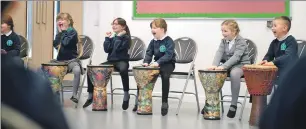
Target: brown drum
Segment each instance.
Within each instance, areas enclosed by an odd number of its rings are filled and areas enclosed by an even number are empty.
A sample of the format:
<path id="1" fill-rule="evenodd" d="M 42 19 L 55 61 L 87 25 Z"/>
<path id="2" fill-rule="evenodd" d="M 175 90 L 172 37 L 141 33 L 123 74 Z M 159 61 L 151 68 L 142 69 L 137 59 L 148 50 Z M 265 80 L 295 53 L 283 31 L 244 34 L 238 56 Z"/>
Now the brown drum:
<path id="1" fill-rule="evenodd" d="M 61 90 L 62 90 L 62 83 L 63 79 L 67 72 L 68 66 L 66 63 L 43 63 L 42 66 L 42 70 L 45 76 L 47 77 L 51 84 L 53 91 L 58 95 L 59 95 Z"/>
<path id="2" fill-rule="evenodd" d="M 206 99 L 204 109 L 204 113 L 203 115 L 204 119 L 213 120 L 220 120 L 220 101 L 219 94 L 227 77 L 227 71 L 225 70 L 198 70 L 198 74 L 202 85 L 205 91 Z"/>
<path id="3" fill-rule="evenodd" d="M 267 105 L 267 101 L 266 96 L 271 94 L 271 93 L 273 86 L 273 82 L 276 77 L 277 72 L 278 70 L 276 66 L 272 66 L 254 65 L 244 65 L 243 68 L 244 75 L 248 91 L 252 97 L 252 107 L 250 117 L 249 124 L 253 126 L 258 126 L 259 122 L 259 119 L 262 112 Z"/>
<path id="4" fill-rule="evenodd" d="M 136 81 L 139 90 L 138 101 L 138 105 L 137 114 L 142 115 L 152 115 L 152 92 L 154 88 L 155 83 L 159 75 L 159 67 L 149 67 L 135 66 L 134 68 L 133 66 L 133 71 L 134 77 Z"/>
<path id="5" fill-rule="evenodd" d="M 106 87 L 114 69 L 113 65 L 89 65 L 87 66 L 88 70 L 88 75 L 90 79 L 90 80 L 94 86 L 93 97 L 92 111 L 107 111 L 107 92 Z"/>

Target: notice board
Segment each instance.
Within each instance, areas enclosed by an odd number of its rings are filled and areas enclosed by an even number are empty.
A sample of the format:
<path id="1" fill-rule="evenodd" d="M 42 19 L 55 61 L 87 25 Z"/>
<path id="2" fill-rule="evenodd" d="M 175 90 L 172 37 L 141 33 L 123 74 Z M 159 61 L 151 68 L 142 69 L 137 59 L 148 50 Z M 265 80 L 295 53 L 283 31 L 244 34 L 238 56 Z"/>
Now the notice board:
<path id="1" fill-rule="evenodd" d="M 279 16 L 290 16 L 290 0 L 134 0 L 133 7 L 133 18 L 154 18 L 158 17 L 165 18 L 271 18 Z"/>

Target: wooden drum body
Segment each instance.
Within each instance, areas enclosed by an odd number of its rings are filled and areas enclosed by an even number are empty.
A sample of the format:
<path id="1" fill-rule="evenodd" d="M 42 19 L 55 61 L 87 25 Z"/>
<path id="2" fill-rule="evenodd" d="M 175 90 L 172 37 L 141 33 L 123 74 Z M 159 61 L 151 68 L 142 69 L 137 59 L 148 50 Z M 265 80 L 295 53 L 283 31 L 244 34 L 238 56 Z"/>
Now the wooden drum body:
<path id="1" fill-rule="evenodd" d="M 204 109 L 204 119 L 213 120 L 220 120 L 220 99 L 219 94 L 222 87 L 227 77 L 227 71 L 225 70 L 198 70 L 199 77 L 202 85 L 205 91 L 206 99 Z"/>
<path id="2" fill-rule="evenodd" d="M 138 107 L 137 114 L 142 115 L 151 115 L 152 113 L 152 92 L 154 88 L 154 86 L 159 75 L 159 67 L 149 67 L 135 66 L 134 68 L 133 66 L 133 71 L 134 77 L 136 81 L 139 90 L 138 101 Z"/>
<path id="3" fill-rule="evenodd" d="M 107 111 L 107 91 L 106 87 L 114 69 L 113 65 L 99 65 L 95 66 L 93 65 L 89 65 L 87 66 L 88 70 L 88 75 L 90 79 L 90 80 L 94 86 L 93 97 L 92 111 Z"/>
<path id="4" fill-rule="evenodd" d="M 52 88 L 55 93 L 59 94 L 59 92 L 62 88 L 62 82 L 64 77 L 67 73 L 68 67 L 68 65 L 64 63 L 43 63 L 42 66 L 42 70 L 45 76 L 47 77 L 51 84 Z"/>
<path id="5" fill-rule="evenodd" d="M 252 97 L 252 106 L 249 123 L 252 126 L 258 126 L 259 123 L 259 119 L 262 112 L 267 105 L 267 100 L 266 96 L 271 94 L 271 93 L 273 86 L 274 79 L 276 78 L 278 70 L 276 66 L 272 66 L 252 65 L 244 65 L 243 68 L 244 75 L 248 91 Z"/>

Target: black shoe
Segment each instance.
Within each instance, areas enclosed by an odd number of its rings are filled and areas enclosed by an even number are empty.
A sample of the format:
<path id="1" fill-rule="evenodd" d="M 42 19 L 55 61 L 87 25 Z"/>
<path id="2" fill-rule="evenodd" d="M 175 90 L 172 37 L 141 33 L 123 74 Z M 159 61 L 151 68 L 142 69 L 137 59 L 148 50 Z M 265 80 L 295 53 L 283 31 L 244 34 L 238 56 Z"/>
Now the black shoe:
<path id="1" fill-rule="evenodd" d="M 135 112 L 137 111 L 138 107 L 138 105 L 135 105 L 132 111 Z"/>
<path id="2" fill-rule="evenodd" d="M 204 107 L 201 111 L 201 114 L 204 114 Z"/>
<path id="3" fill-rule="evenodd" d="M 167 115 L 168 111 L 168 106 L 169 108 L 168 103 L 164 102 L 163 101 L 161 108 L 161 115 L 163 116 Z"/>
<path id="4" fill-rule="evenodd" d="M 122 109 L 125 110 L 127 110 L 129 106 L 129 98 L 127 101 L 123 101 L 122 105 Z"/>
<path id="5" fill-rule="evenodd" d="M 92 101 L 92 99 L 87 99 L 84 105 L 83 104 L 83 108 L 85 108 L 92 104 L 93 99 Z"/>
<path id="6" fill-rule="evenodd" d="M 75 103 L 78 103 L 78 99 L 73 97 L 73 96 L 69 99 Z"/>
<path id="7" fill-rule="evenodd" d="M 235 111 L 229 110 L 227 116 L 227 117 L 232 118 L 234 118 L 236 114 L 237 108 L 237 106 L 233 105 L 232 106 L 231 104 L 230 109 L 233 108 L 234 110 Z"/>

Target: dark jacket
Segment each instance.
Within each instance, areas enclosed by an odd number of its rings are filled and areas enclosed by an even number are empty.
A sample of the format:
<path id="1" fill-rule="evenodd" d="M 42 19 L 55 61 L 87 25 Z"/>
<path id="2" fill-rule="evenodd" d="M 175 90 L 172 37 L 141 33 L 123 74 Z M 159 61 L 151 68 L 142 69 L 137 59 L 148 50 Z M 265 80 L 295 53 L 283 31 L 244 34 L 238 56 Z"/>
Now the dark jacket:
<path id="1" fill-rule="evenodd" d="M 78 34 L 74 28 L 70 27 L 68 29 L 61 32 L 57 34 L 54 41 L 53 42 L 53 48 L 54 46 L 57 50 L 60 43 L 60 49 L 58 53 L 57 60 L 59 61 L 70 60 L 74 59 L 78 57 L 78 51 L 77 53 L 78 47 L 77 48 L 78 38 Z"/>
<path id="2" fill-rule="evenodd" d="M 298 52 L 298 47 L 296 39 L 292 36 L 290 34 L 285 40 L 281 41 L 280 41 L 276 39 L 273 40 L 270 45 L 268 51 L 265 56 L 263 60 L 272 61 L 278 67 L 279 73 L 280 74 L 282 73 L 288 64 L 292 63 L 298 59 L 297 50 Z"/>
<path id="3" fill-rule="evenodd" d="M 1 76 L 1 94 L 1 103 L 5 104 L 11 107 L 20 112 L 29 118 L 37 123 L 42 127 L 46 129 L 69 129 L 68 124 L 64 115 L 61 105 L 58 101 L 51 88 L 50 82 L 46 80 L 32 71 L 28 69 L 24 68 L 23 64 L 20 64 L 20 57 L 15 57 L 11 58 L 6 55 L 1 55 Z"/>
<path id="4" fill-rule="evenodd" d="M 306 71 L 306 57 L 301 57 L 296 63 L 292 63 L 285 72 L 285 76 L 280 77 L 280 83 L 277 89 L 274 93 L 267 108 L 261 117 L 260 122 L 259 129 L 306 129 L 305 115 L 306 113 L 306 79 L 305 75 Z"/>
<path id="5" fill-rule="evenodd" d="M 13 30 L 12 33 L 10 35 L 6 36 L 5 34 L 1 35 L 1 49 L 4 49 L 7 53 L 8 55 L 13 56 L 19 56 L 20 52 L 21 45 L 21 41 L 19 35 L 17 35 Z"/>
<path id="6" fill-rule="evenodd" d="M 171 37 L 167 36 L 162 40 L 158 40 L 152 39 L 149 44 L 148 48 L 147 48 L 145 57 L 144 62 L 145 63 L 151 63 L 153 55 L 154 55 L 154 61 L 158 63 L 160 65 L 167 63 L 175 63 L 176 61 L 175 56 L 176 56 L 174 51 L 175 45 Z"/>
<path id="7" fill-rule="evenodd" d="M 108 55 L 107 60 L 110 61 L 129 61 L 129 56 L 128 51 L 130 47 L 130 38 L 129 36 L 125 34 L 126 35 L 111 37 L 113 38 L 106 37 L 103 45 L 104 47 L 104 51 L 109 54 Z"/>

